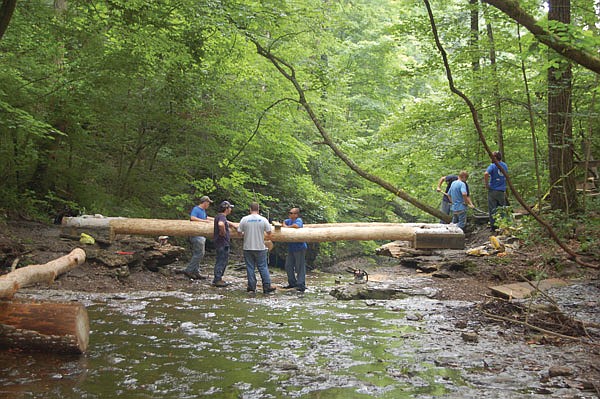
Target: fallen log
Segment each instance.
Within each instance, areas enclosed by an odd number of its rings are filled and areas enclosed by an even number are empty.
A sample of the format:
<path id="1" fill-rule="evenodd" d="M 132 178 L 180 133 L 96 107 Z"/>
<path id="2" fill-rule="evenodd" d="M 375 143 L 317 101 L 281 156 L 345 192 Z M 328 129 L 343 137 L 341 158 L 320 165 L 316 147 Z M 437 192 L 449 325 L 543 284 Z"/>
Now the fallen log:
<path id="1" fill-rule="evenodd" d="M 52 283 L 58 275 L 62 274 L 76 267 L 84 262 L 86 257 L 85 251 L 80 248 L 76 248 L 67 255 L 42 265 L 31 265 L 17 269 L 5 275 L 0 276 L 0 298 L 12 298 L 19 288 L 33 285 L 42 282 Z"/>
<path id="2" fill-rule="evenodd" d="M 464 248 L 464 234 L 461 229 L 453 225 L 438 224 L 398 223 L 342 223 L 338 224 L 307 224 L 301 229 L 275 228 L 269 240 L 276 242 L 321 242 L 363 240 L 398 240 L 411 242 L 414 248 Z M 107 218 L 103 225 L 110 230 L 110 235 L 113 239 L 117 234 L 132 234 L 157 236 L 161 235 L 178 236 L 192 236 L 197 235 L 213 238 L 213 226 L 209 223 L 200 223 L 184 220 Z M 63 218 L 64 226 L 74 226 L 85 227 L 85 220 L 80 218 Z M 232 238 L 242 238 L 233 228 L 231 234 Z M 95 221 L 89 228 L 97 228 L 100 221 Z"/>
<path id="3" fill-rule="evenodd" d="M 86 352 L 89 342 L 89 321 L 87 311 L 83 305 L 76 303 L 25 303 L 0 301 L 0 346 L 8 348 L 15 348 L 63 353 L 80 354 Z"/>

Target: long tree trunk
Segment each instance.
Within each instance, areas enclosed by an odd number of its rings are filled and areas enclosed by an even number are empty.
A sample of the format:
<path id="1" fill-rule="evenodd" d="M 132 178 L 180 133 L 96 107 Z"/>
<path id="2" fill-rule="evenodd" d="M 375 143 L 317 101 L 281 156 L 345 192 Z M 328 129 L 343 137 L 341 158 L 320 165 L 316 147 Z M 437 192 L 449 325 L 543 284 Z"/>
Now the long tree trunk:
<path id="1" fill-rule="evenodd" d="M 539 169 L 538 142 L 535 127 L 535 122 L 533 109 L 527 76 L 523 57 L 521 57 L 521 70 L 523 78 L 524 86 L 527 102 L 527 107 L 531 132 L 532 146 L 532 150 L 534 158 L 535 173 L 537 186 L 537 202 L 538 206 L 541 206 L 542 197 L 541 182 L 541 177 Z M 517 30 L 519 49 L 519 54 L 523 55 L 520 30 L 520 25 L 517 23 Z"/>
<path id="2" fill-rule="evenodd" d="M 492 27 L 490 23 L 486 23 L 486 27 L 490 50 L 489 49 L 490 57 L 490 61 L 492 73 L 492 87 L 493 93 L 495 114 L 496 130 L 497 143 L 499 151 L 503 154 L 502 158 L 506 161 L 508 159 L 505 152 L 502 119 L 502 106 L 500 93 L 499 80 L 497 71 L 496 54 Z"/>
<path id="3" fill-rule="evenodd" d="M 548 73 L 548 118 L 549 174 L 551 187 L 550 196 L 551 209 L 559 209 L 569 213 L 576 205 L 576 189 L 574 176 L 572 122 L 571 83 L 572 74 L 570 63 L 563 59 L 557 54 L 550 55 L 557 61 L 558 66 L 549 68 Z M 570 24 L 570 0 L 550 0 L 548 19 L 558 21 L 566 24 Z"/>

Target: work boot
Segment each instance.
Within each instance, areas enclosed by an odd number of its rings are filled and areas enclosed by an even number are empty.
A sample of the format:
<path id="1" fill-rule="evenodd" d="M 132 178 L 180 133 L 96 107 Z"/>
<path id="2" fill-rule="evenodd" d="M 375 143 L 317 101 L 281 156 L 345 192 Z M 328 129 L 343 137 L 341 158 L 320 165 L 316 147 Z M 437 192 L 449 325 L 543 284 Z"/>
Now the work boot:
<path id="1" fill-rule="evenodd" d="M 221 288 L 229 286 L 230 284 L 222 280 L 220 280 L 212 284 L 213 286 Z"/>
<path id="2" fill-rule="evenodd" d="M 266 286 L 263 288 L 263 292 L 266 294 L 272 293 L 272 292 L 276 291 L 276 287 Z"/>
<path id="3" fill-rule="evenodd" d="M 206 277 L 199 274 L 201 273 L 197 272 L 190 272 L 186 270 L 185 269 L 183 273 L 189 278 L 195 280 L 201 280 L 206 279 Z"/>

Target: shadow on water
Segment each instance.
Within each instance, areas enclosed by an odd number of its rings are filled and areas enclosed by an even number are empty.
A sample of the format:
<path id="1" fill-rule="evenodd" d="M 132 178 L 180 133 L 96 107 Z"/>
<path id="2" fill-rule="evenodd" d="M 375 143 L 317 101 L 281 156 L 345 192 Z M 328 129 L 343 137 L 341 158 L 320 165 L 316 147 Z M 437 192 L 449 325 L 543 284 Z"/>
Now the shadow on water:
<path id="1" fill-rule="evenodd" d="M 138 398 L 192 398 L 205 395 L 226 398 L 278 398 L 288 397 L 311 398 L 409 398 L 421 395 L 426 397 L 444 394 L 449 386 L 464 385 L 458 371 L 414 360 L 415 341 L 406 342 L 405 336 L 419 334 L 418 326 L 408 324 L 402 312 L 362 301 L 337 301 L 324 290 L 317 289 L 311 293 L 280 292 L 272 296 L 246 294 L 238 291 L 192 293 L 172 292 L 168 293 L 142 292 L 120 295 L 57 293 L 56 300 L 79 300 L 86 305 L 91 323 L 90 346 L 85 356 L 68 358 L 45 354 L 0 352 L 0 396 L 8 398 L 102 398 L 115 397 Z"/>

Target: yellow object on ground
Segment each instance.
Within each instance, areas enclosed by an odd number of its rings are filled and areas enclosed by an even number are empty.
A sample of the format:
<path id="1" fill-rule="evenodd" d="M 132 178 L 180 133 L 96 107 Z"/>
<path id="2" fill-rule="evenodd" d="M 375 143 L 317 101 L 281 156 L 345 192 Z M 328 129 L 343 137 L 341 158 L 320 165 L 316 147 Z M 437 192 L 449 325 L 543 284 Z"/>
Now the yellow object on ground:
<path id="1" fill-rule="evenodd" d="M 85 233 L 81 233 L 80 238 L 80 243 L 85 244 L 95 244 L 95 239 L 91 236 Z"/>
<path id="2" fill-rule="evenodd" d="M 504 250 L 504 246 L 500 242 L 496 236 L 490 236 L 490 242 L 494 249 L 499 250 Z"/>

